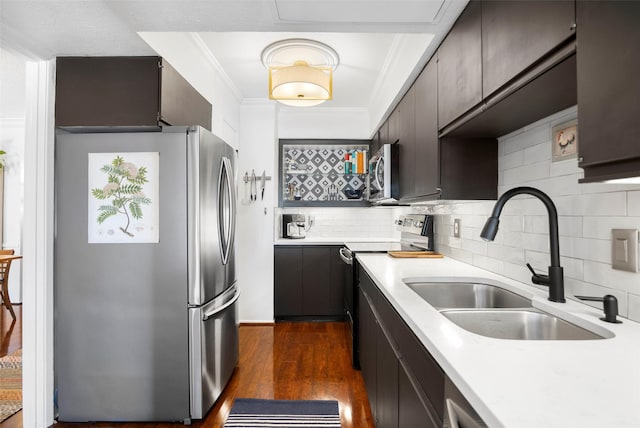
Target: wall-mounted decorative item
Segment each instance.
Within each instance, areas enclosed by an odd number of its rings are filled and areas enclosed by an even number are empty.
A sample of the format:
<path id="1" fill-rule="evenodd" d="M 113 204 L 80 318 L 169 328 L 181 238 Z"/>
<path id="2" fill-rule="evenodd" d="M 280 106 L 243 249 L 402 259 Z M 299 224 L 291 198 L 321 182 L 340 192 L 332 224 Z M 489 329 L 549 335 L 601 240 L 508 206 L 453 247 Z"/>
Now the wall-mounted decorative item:
<path id="1" fill-rule="evenodd" d="M 127 152 L 123 153 L 89 153 L 88 158 L 88 243 L 159 243 L 159 214 L 158 210 L 159 190 L 159 152 Z"/>
<path id="2" fill-rule="evenodd" d="M 552 127 L 552 161 L 555 162 L 577 157 L 578 132 L 577 123 L 577 119 L 572 120 Z"/>

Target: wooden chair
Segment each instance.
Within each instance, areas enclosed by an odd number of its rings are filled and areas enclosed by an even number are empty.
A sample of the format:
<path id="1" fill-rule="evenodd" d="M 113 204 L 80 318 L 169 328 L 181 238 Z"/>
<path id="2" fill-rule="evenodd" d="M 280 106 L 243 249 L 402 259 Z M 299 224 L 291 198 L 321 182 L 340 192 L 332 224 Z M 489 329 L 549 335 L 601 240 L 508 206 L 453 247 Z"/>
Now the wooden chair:
<path id="1" fill-rule="evenodd" d="M 16 316 L 11 303 L 8 290 L 8 281 L 9 273 L 11 265 L 11 260 L 7 260 L 3 261 L 0 261 L 0 277 L 1 287 L 0 292 L 4 306 L 8 309 L 13 319 L 15 320 Z M 0 255 L 14 255 L 14 250 L 0 250 Z"/>

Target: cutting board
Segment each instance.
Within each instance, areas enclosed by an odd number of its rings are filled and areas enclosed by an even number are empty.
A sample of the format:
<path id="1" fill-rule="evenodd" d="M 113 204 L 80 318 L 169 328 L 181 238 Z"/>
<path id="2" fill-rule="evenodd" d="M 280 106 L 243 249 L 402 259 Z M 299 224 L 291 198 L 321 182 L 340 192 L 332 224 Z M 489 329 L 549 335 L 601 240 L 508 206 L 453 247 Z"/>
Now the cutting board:
<path id="1" fill-rule="evenodd" d="M 391 257 L 400 258 L 443 258 L 443 255 L 439 253 L 431 251 L 389 251 L 388 253 Z"/>

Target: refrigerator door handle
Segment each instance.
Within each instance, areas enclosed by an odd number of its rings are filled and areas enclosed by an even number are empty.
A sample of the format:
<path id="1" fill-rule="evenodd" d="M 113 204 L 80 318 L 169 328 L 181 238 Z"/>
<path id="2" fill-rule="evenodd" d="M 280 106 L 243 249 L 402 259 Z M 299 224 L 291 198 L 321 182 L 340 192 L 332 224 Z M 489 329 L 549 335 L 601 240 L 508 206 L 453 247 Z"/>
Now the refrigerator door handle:
<path id="1" fill-rule="evenodd" d="M 235 303 L 238 299 L 240 295 L 239 289 L 238 291 L 237 288 L 234 296 L 231 300 L 219 307 L 217 307 L 213 308 L 208 311 L 204 312 L 202 320 L 205 321 L 213 317 L 217 314 L 222 312 L 229 307 Z"/>
<path id="2" fill-rule="evenodd" d="M 232 173 L 230 169 L 230 162 L 228 158 L 223 157 L 221 163 L 219 181 L 219 199 L 218 203 L 219 229 L 219 237 L 222 253 L 222 261 L 225 265 L 228 263 L 231 252 L 234 233 L 235 235 L 235 211 L 234 196 L 232 181 Z"/>
<path id="3" fill-rule="evenodd" d="M 230 159 L 225 157 L 224 160 L 226 166 L 225 170 L 227 174 L 227 182 L 229 195 L 230 213 L 229 222 L 230 220 L 230 232 L 228 237 L 227 252 L 228 250 L 227 259 L 228 259 L 233 247 L 235 238 L 236 224 L 236 201 L 235 188 L 234 183 L 235 183 L 232 164 Z"/>

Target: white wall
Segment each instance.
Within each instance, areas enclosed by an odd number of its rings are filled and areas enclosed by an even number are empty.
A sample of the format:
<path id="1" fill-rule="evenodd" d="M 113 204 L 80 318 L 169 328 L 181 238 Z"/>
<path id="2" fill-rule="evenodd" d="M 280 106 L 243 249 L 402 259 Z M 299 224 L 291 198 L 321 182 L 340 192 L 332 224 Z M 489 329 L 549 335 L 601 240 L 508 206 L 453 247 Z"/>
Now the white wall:
<path id="1" fill-rule="evenodd" d="M 640 274 L 611 269 L 611 228 L 640 229 L 640 185 L 582 184 L 577 181 L 584 175 L 574 159 L 555 163 L 551 161 L 551 126 L 576 118 L 577 110 L 573 107 L 532 124 L 499 139 L 499 194 L 513 187 L 528 186 L 539 188 L 551 197 L 558 209 L 561 263 L 564 269 L 566 294 L 601 296 L 612 294 L 618 298 L 621 315 L 640 322 Z M 533 197 L 518 197 L 507 202 L 500 219 L 500 229 L 495 241 L 490 243 L 482 241 L 479 235 L 487 217 L 491 212 L 495 202 L 450 203 L 424 207 L 413 207 L 419 211 L 436 213 L 436 242 L 438 250 L 454 258 L 529 284 L 531 275 L 525 266 L 527 261 L 537 270 L 546 272 L 549 262 L 548 221 L 545 206 Z M 461 219 L 461 238 L 453 238 L 453 221 L 457 218 Z M 602 304 L 592 303 L 598 307 Z"/>
<path id="2" fill-rule="evenodd" d="M 371 132 L 369 125 L 369 114 L 367 109 L 351 108 L 291 108 L 281 107 L 278 119 L 278 137 L 284 139 L 290 138 L 325 139 L 369 139 Z"/>
<path id="3" fill-rule="evenodd" d="M 9 249 L 14 249 L 17 254 L 22 254 L 22 233 L 24 186 L 24 156 L 25 134 L 25 91 L 26 57 L 1 49 L 0 57 L 0 149 L 8 153 L 4 157 L 4 180 L 3 221 L 2 248 Z M 9 279 L 9 293 L 12 303 L 22 303 L 22 262 L 18 260 L 12 263 Z"/>
<path id="4" fill-rule="evenodd" d="M 238 176 L 238 206 L 236 252 L 238 279 L 241 292 L 239 311 L 241 322 L 272 322 L 274 318 L 273 306 L 274 302 L 273 289 L 273 238 L 274 208 L 277 204 L 277 132 L 276 128 L 277 106 L 270 100 L 245 100 L 240 109 L 240 125 Z M 258 194 L 257 201 L 249 201 L 249 184 L 243 182 L 242 178 L 246 172 L 250 175 L 253 170 L 259 178 L 264 170 L 267 176 L 271 176 L 273 180 L 266 182 L 264 199 L 261 198 L 259 181 L 257 186 Z"/>

